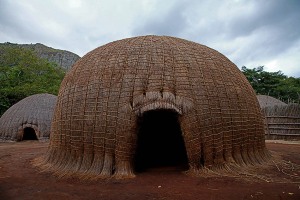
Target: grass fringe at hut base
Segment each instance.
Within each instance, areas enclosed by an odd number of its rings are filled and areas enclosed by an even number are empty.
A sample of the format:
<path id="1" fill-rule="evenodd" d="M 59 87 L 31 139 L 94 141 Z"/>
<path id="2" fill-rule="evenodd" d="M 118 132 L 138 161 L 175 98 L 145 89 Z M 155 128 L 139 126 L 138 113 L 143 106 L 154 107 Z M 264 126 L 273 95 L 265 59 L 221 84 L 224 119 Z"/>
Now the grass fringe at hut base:
<path id="1" fill-rule="evenodd" d="M 57 149 L 55 150 L 51 149 L 52 152 L 47 154 L 44 156 L 37 158 L 32 161 L 33 165 L 38 167 L 44 172 L 48 171 L 53 172 L 54 175 L 60 178 L 67 177 L 75 177 L 81 179 L 105 179 L 114 178 L 118 179 L 131 178 L 135 177 L 133 164 L 127 161 L 117 164 L 118 168 L 114 168 L 114 162 L 113 157 L 108 155 L 103 157 L 103 155 L 97 154 L 91 159 L 92 155 L 88 155 L 90 162 L 81 162 L 85 159 L 82 153 L 76 152 L 67 152 Z M 202 166 L 196 167 L 190 165 L 189 170 L 184 173 L 194 176 L 205 176 L 213 174 L 239 174 L 247 172 L 249 168 L 252 172 L 251 168 L 258 169 L 256 168 L 269 164 L 272 157 L 269 151 L 263 150 L 264 151 L 248 152 L 243 156 L 232 156 L 239 159 L 237 160 L 234 159 L 229 162 L 224 162 L 208 166 Z M 253 155 L 252 159 L 249 158 Z"/>
<path id="2" fill-rule="evenodd" d="M 300 174 L 299 176 L 300 169 L 300 165 L 293 163 L 290 161 L 283 160 L 281 156 L 273 153 L 272 157 L 261 164 L 257 164 L 252 166 L 243 166 L 235 164 L 224 164 L 220 169 L 216 170 L 206 167 L 198 171 L 192 171 L 194 172 L 188 171 L 184 173 L 193 176 L 205 178 L 216 177 L 222 178 L 223 177 L 230 177 L 239 179 L 248 180 L 251 182 L 255 181 L 256 182 L 291 183 L 300 184 Z M 274 175 L 273 171 L 278 171 L 285 175 L 285 178 L 279 177 Z"/>
<path id="3" fill-rule="evenodd" d="M 274 153 L 270 160 L 269 155 L 259 164 L 250 165 L 239 165 L 235 163 L 225 163 L 222 165 L 207 167 L 203 167 L 199 169 L 191 168 L 183 173 L 189 176 L 197 177 L 202 178 L 216 178 L 229 177 L 233 178 L 240 179 L 252 182 L 256 182 L 291 183 L 300 184 L 300 177 L 298 174 L 300 171 L 300 165 L 282 159 L 280 155 Z M 47 171 L 54 172 L 57 178 L 72 179 L 76 179 L 79 181 L 86 181 L 109 180 L 113 178 L 121 179 L 128 178 L 127 173 L 127 169 L 124 170 L 126 176 L 121 175 L 107 176 L 102 176 L 100 171 L 97 171 L 97 173 L 87 174 L 87 172 L 74 172 L 73 174 L 67 173 L 62 174 L 58 171 L 52 168 L 50 170 L 47 165 L 43 164 L 46 161 L 41 157 L 32 160 L 32 164 L 39 167 L 43 172 Z M 274 171 L 278 171 L 285 175 L 285 178 L 279 178 L 273 174 Z M 132 169 L 132 166 L 127 165 L 127 163 L 123 163 L 128 169 Z M 131 178 L 135 177 L 133 170 Z M 266 154 L 269 154 L 267 151 Z"/>

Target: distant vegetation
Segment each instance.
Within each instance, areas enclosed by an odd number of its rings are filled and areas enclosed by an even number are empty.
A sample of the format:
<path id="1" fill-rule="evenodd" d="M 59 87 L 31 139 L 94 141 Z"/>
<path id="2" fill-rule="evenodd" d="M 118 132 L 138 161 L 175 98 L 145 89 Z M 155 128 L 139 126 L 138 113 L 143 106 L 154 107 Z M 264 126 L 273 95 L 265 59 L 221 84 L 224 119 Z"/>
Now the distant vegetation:
<path id="1" fill-rule="evenodd" d="M 28 96 L 39 93 L 47 93 L 57 95 L 59 88 L 61 82 L 65 74 L 65 70 L 56 64 L 49 62 L 46 60 L 38 57 L 32 50 L 18 47 L 8 46 L 2 45 L 0 48 L 0 116 L 11 106 L 22 99 Z"/>
<path id="2" fill-rule="evenodd" d="M 250 83 L 257 94 L 268 95 L 276 98 L 287 103 L 291 102 L 300 103 L 300 78 L 290 77 L 284 75 L 281 71 L 275 72 L 268 72 L 264 71 L 264 67 L 260 66 L 256 68 L 250 69 L 244 66 L 243 65 L 242 71 Z"/>

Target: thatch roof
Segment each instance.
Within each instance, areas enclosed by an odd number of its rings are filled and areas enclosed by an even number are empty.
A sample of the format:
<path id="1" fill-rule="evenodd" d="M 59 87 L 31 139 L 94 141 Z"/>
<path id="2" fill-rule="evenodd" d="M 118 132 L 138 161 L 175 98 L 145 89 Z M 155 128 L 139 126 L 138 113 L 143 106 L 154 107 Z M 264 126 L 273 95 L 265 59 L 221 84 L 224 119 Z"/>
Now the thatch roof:
<path id="1" fill-rule="evenodd" d="M 167 109 L 177 113 L 184 140 L 190 171 L 197 173 L 205 169 L 218 170 L 235 164 L 242 165 L 250 165 L 263 162 L 269 156 L 265 147 L 263 120 L 258 102 L 254 91 L 245 77 L 237 67 L 223 55 L 208 47 L 182 39 L 165 36 L 142 36 L 116 41 L 100 47 L 88 53 L 76 63 L 64 79 L 61 85 L 52 125 L 51 138 L 48 153 L 40 161 L 39 165 L 43 168 L 51 170 L 60 175 L 81 174 L 85 177 L 109 177 L 113 175 L 117 177 L 134 177 L 134 158 L 136 147 L 138 124 L 137 119 L 148 111 Z"/>
<path id="2" fill-rule="evenodd" d="M 266 95 L 257 95 L 257 98 L 261 108 L 269 107 L 270 105 L 270 107 L 274 106 L 287 105 L 287 104 L 273 97 Z"/>
<path id="3" fill-rule="evenodd" d="M 36 94 L 31 96 L 27 97 L 15 104 L 11 107 L 1 116 L 0 121 L 0 140 L 5 141 L 19 141 L 23 139 L 24 133 L 24 128 L 32 128 L 36 135 L 39 140 L 49 139 L 50 130 L 53 113 L 57 98 L 55 95 L 49 94 Z"/>

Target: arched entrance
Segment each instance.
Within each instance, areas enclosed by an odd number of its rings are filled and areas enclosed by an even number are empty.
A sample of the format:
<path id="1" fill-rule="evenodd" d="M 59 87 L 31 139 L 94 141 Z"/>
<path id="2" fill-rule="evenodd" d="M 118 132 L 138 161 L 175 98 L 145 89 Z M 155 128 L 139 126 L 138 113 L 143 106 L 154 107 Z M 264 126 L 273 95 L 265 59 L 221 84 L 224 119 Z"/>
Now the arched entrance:
<path id="1" fill-rule="evenodd" d="M 138 172 L 144 171 L 150 168 L 169 167 L 175 167 L 179 170 L 188 170 L 188 161 L 185 147 L 180 126 L 178 119 L 178 113 L 173 110 L 167 109 L 159 109 L 157 110 L 151 110 L 144 113 L 139 117 L 138 122 L 138 133 L 137 146 L 135 160 L 135 170 Z"/>
<path id="2" fill-rule="evenodd" d="M 25 127 L 27 128 L 24 128 L 23 132 L 23 136 L 22 140 L 38 140 L 37 136 L 34 129 L 30 127 Z"/>

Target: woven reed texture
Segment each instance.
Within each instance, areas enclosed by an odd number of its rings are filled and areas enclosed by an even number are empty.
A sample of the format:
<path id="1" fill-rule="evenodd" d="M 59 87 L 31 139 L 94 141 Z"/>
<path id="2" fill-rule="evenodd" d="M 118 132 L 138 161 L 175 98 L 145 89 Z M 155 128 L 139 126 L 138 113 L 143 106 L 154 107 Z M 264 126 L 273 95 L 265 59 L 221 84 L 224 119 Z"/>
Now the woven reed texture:
<path id="1" fill-rule="evenodd" d="M 147 111 L 158 109 L 172 109 L 180 115 L 179 122 L 181 127 L 187 153 L 190 171 L 197 174 L 202 168 L 219 169 L 226 165 L 244 165 L 260 163 L 268 159 L 269 154 L 265 147 L 263 119 L 257 99 L 254 91 L 245 77 L 236 66 L 223 55 L 208 47 L 189 41 L 177 38 L 165 36 L 141 36 L 112 42 L 98 48 L 88 53 L 75 64 L 63 80 L 58 97 L 58 101 L 52 124 L 50 145 L 47 154 L 36 163 L 42 168 L 51 171 L 60 176 L 65 176 L 78 174 L 85 178 L 114 176 L 118 178 L 134 177 L 133 157 L 135 153 L 137 137 L 137 118 Z"/>
<path id="2" fill-rule="evenodd" d="M 265 115 L 266 131 L 266 138 L 269 139 L 275 139 L 296 140 L 300 140 L 300 104 L 293 103 L 293 104 L 282 105 L 262 108 L 262 110 Z"/>
<path id="3" fill-rule="evenodd" d="M 23 99 L 11 107 L 1 116 L 0 121 L 0 141 L 20 141 L 23 137 L 24 129 L 29 127 L 34 129 L 37 136 L 38 140 L 44 140 L 49 139 L 51 123 L 55 105 L 57 100 L 57 96 L 50 94 L 37 94 L 30 96 Z"/>
<path id="4" fill-rule="evenodd" d="M 257 95 L 257 98 L 261 108 L 263 108 L 273 106 L 287 105 L 287 104 L 273 97 L 266 95 Z"/>

